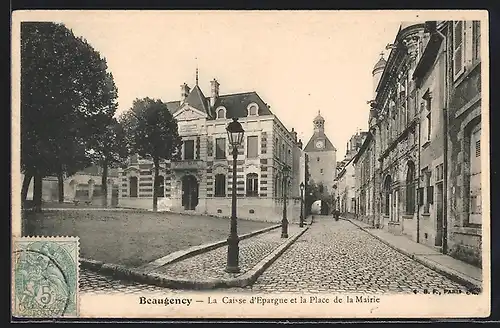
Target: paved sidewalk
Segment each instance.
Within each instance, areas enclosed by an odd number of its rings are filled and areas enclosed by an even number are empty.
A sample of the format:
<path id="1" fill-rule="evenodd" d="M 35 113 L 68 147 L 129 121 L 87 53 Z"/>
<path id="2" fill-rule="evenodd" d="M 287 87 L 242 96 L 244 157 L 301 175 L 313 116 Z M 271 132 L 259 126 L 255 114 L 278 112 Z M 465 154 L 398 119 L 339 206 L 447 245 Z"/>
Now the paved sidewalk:
<path id="1" fill-rule="evenodd" d="M 395 235 L 381 229 L 373 229 L 369 224 L 353 219 L 344 219 L 359 227 L 376 238 L 390 246 L 411 257 L 422 264 L 427 266 L 432 269 L 457 281 L 468 285 L 473 288 L 477 288 L 481 289 L 482 285 L 482 269 L 439 252 L 425 245 L 415 242 L 404 236 Z"/>
<path id="2" fill-rule="evenodd" d="M 234 274 L 225 272 L 225 267 L 227 260 L 228 246 L 224 246 L 180 261 L 163 266 L 151 271 L 150 273 L 165 275 L 174 278 L 179 278 L 197 281 L 201 281 L 215 279 L 229 279 L 241 276 L 253 268 L 267 256 L 303 229 L 294 224 L 288 227 L 289 238 L 281 238 L 281 228 L 271 230 L 271 231 L 257 235 L 239 242 L 239 263 L 241 272 Z"/>

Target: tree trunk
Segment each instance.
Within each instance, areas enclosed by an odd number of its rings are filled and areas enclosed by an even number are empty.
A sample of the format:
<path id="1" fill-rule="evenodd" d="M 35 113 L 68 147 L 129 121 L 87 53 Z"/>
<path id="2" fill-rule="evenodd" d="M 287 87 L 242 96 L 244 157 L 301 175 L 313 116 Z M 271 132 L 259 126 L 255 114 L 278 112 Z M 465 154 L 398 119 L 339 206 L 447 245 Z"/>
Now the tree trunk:
<path id="1" fill-rule="evenodd" d="M 103 206 L 106 207 L 108 206 L 107 199 L 108 190 L 107 186 L 108 172 L 108 161 L 106 157 L 105 157 L 102 164 L 102 168 L 103 170 L 101 178 L 101 188 L 103 196 Z"/>
<path id="2" fill-rule="evenodd" d="M 42 210 L 42 179 L 43 179 L 42 175 L 38 172 L 34 174 L 34 188 L 33 192 L 34 210 L 35 212 L 40 213 Z"/>
<path id="3" fill-rule="evenodd" d="M 59 203 L 63 203 L 64 201 L 64 181 L 63 174 L 62 170 L 60 170 L 57 175 L 58 181 L 58 199 Z"/>
<path id="4" fill-rule="evenodd" d="M 158 175 L 159 177 L 159 159 L 155 158 L 154 161 L 154 176 L 153 195 L 153 212 L 157 212 L 158 194 L 159 180 Z"/>
<path id="5" fill-rule="evenodd" d="M 21 192 L 21 196 L 22 203 L 23 205 L 26 201 L 29 188 L 29 186 L 33 177 L 33 175 L 31 171 L 27 170 L 25 173 L 23 180 L 22 188 Z"/>

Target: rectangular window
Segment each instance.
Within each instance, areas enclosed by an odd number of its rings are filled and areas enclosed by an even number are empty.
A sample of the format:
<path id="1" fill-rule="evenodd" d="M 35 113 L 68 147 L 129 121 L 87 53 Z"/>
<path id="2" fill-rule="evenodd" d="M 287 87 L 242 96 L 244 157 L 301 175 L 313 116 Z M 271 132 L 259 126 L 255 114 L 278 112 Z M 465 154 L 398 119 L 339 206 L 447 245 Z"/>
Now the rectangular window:
<path id="1" fill-rule="evenodd" d="M 226 176 L 223 174 L 217 174 L 215 177 L 215 197 L 224 197 L 226 194 Z"/>
<path id="2" fill-rule="evenodd" d="M 185 141 L 184 142 L 184 159 L 186 160 L 190 160 L 194 159 L 194 140 L 187 140 Z"/>
<path id="3" fill-rule="evenodd" d="M 454 21 L 453 24 L 453 75 L 455 79 L 459 77 L 465 68 L 465 60 L 464 41 L 463 43 L 464 37 L 464 21 Z"/>
<path id="4" fill-rule="evenodd" d="M 248 136 L 247 139 L 247 158 L 256 158 L 258 155 L 258 136 Z"/>
<path id="5" fill-rule="evenodd" d="M 254 173 L 251 173 L 247 175 L 247 179 L 246 194 L 248 196 L 258 196 L 258 175 Z"/>
<path id="6" fill-rule="evenodd" d="M 226 139 L 224 138 L 216 138 L 216 159 L 225 159 L 226 157 L 226 151 L 225 153 L 226 147 Z"/>
<path id="7" fill-rule="evenodd" d="M 433 186 L 428 186 L 427 189 L 427 203 L 429 204 L 433 204 L 434 196 L 433 198 L 434 194 L 434 191 Z"/>
<path id="8" fill-rule="evenodd" d="M 428 114 L 426 118 L 427 126 L 427 139 L 425 140 L 430 141 L 431 139 L 432 127 L 431 114 L 432 113 L 428 113 Z"/>
<path id="9" fill-rule="evenodd" d="M 430 183 L 431 173 L 429 170 L 425 169 L 423 173 L 424 175 L 426 191 L 426 200 L 423 205 L 424 205 L 423 212 L 425 214 L 429 214 L 430 204 L 432 203 L 433 197 L 433 190 L 431 185 L 430 187 Z M 422 193 L 424 192 L 422 189 Z"/>
<path id="10" fill-rule="evenodd" d="M 418 188 L 418 205 L 420 206 L 424 204 L 424 197 L 423 188 L 421 187 L 422 188 Z"/>
<path id="11" fill-rule="evenodd" d="M 469 194 L 468 192 L 469 200 L 469 224 L 482 224 L 481 183 L 481 157 L 480 144 L 481 130 L 479 126 L 472 131 L 470 139 L 469 162 Z"/>
<path id="12" fill-rule="evenodd" d="M 130 197 L 132 197 L 136 198 L 138 195 L 138 181 L 137 177 L 130 177 L 129 188 L 129 193 Z"/>
<path id="13" fill-rule="evenodd" d="M 480 38 L 481 34 L 480 27 L 480 22 L 478 21 L 474 21 L 473 24 L 472 29 L 473 49 L 473 62 L 481 61 L 480 60 Z"/>

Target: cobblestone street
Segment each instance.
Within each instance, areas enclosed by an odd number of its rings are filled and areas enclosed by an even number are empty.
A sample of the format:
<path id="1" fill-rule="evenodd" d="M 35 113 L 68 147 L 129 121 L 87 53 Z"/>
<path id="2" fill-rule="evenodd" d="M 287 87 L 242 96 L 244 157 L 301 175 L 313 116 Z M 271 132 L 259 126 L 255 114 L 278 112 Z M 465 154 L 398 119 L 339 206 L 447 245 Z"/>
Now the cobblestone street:
<path id="1" fill-rule="evenodd" d="M 411 293 L 415 290 L 422 292 L 426 289 L 466 291 L 465 287 L 461 286 L 382 243 L 348 221 L 341 220 L 336 222 L 329 217 L 319 217 L 305 234 L 304 234 L 256 280 L 253 286 L 242 289 L 233 287 L 229 291 L 250 292 L 330 292 Z M 116 281 L 82 270 L 80 276 L 82 292 L 99 291 L 113 291 L 129 293 L 145 291 L 181 292 L 182 291 L 132 283 Z"/>
<path id="2" fill-rule="evenodd" d="M 303 235 L 259 277 L 251 289 L 260 292 L 323 292 L 381 292 L 412 293 L 414 289 L 422 293 L 424 289 L 449 289 L 466 291 L 465 287 L 461 286 L 382 243 L 347 221 L 341 220 L 336 222 L 330 217 L 318 217 L 309 230 Z"/>

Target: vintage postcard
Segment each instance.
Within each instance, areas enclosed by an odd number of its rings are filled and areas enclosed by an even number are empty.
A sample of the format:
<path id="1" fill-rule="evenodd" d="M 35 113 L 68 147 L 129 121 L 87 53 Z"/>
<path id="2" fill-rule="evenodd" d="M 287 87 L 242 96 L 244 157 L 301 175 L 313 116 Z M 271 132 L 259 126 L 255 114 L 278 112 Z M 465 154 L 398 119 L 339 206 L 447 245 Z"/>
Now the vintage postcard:
<path id="1" fill-rule="evenodd" d="M 490 220 L 488 11 L 471 11 L 37 11 L 14 11 L 12 23 L 12 315 L 16 318 L 166 318 L 287 318 L 459 318 L 490 316 Z"/>

